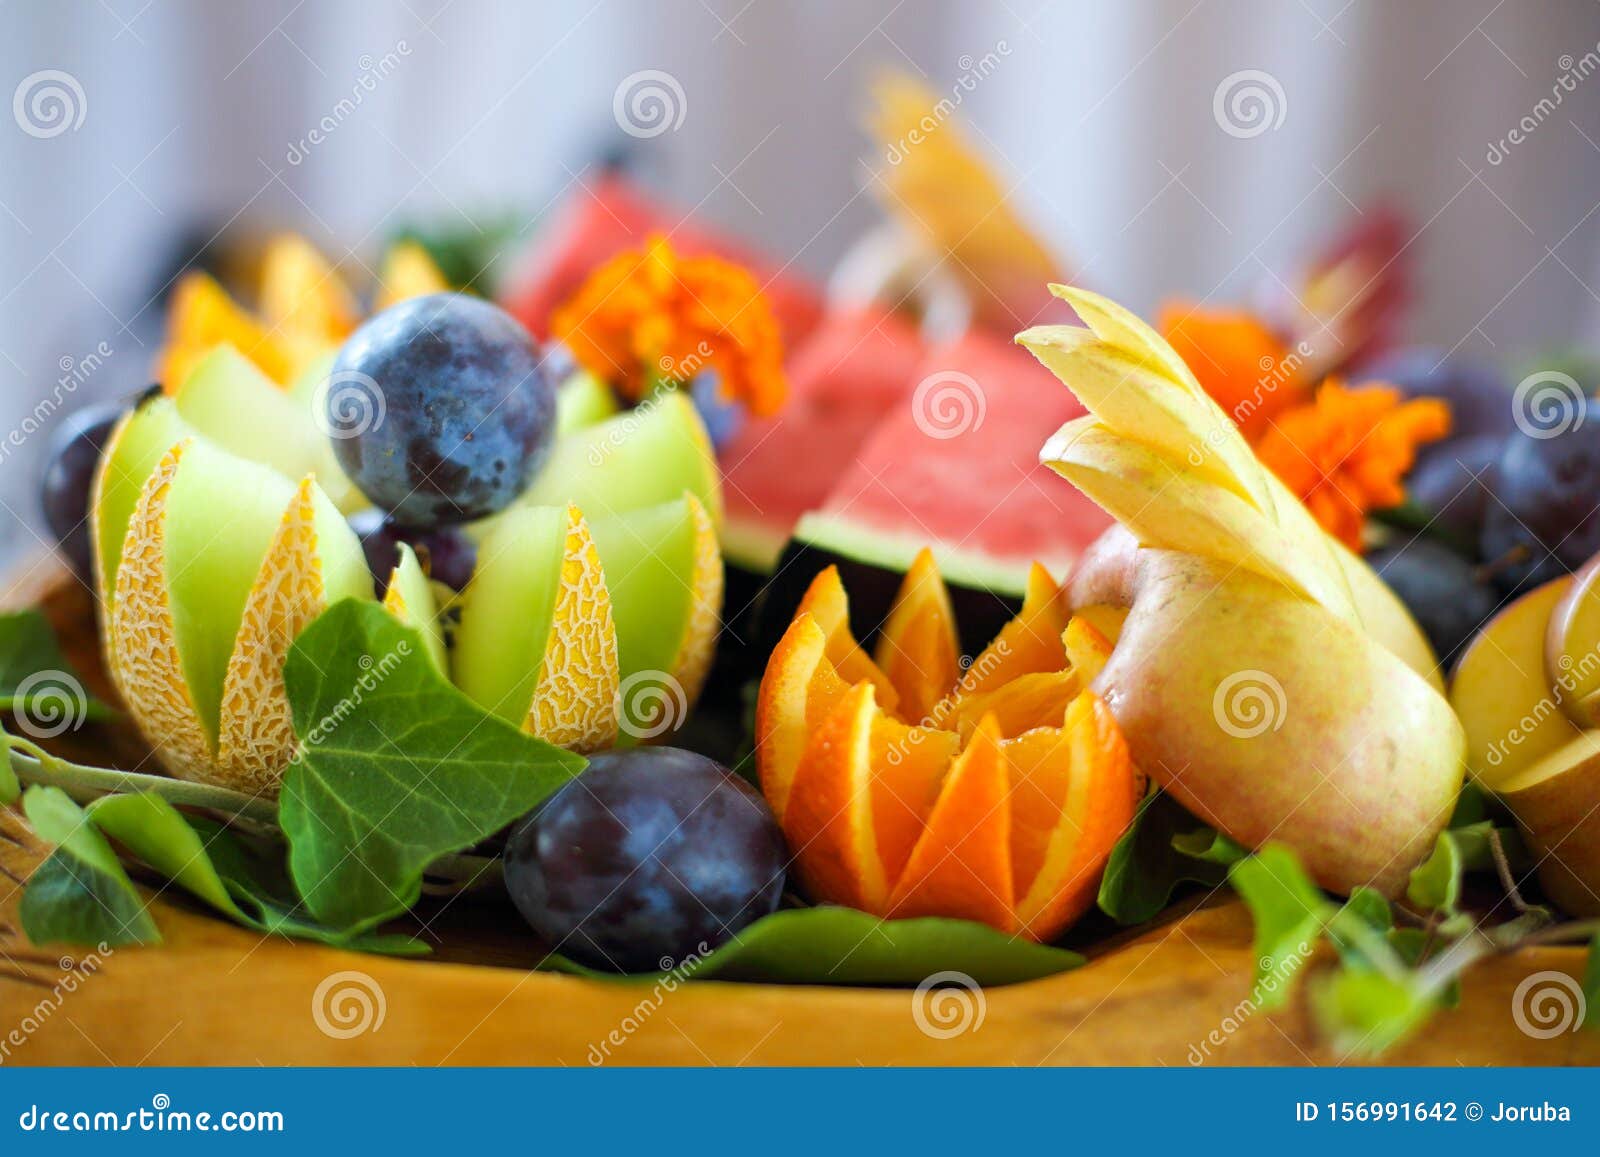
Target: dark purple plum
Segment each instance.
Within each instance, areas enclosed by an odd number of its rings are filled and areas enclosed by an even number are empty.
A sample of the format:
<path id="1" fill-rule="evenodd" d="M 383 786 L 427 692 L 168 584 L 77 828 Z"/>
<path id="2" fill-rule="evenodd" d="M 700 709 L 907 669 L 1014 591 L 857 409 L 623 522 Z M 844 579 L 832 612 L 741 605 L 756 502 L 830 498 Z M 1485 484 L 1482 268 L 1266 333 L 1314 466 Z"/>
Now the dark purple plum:
<path id="1" fill-rule="evenodd" d="M 1505 439 L 1503 435 L 1479 435 L 1453 439 L 1426 450 L 1404 480 L 1408 497 L 1448 533 L 1466 543 L 1477 543 L 1490 498 L 1489 487 L 1493 470 L 1502 450 Z"/>
<path id="2" fill-rule="evenodd" d="M 401 543 L 410 544 L 427 576 L 458 591 L 464 589 L 475 566 L 477 551 L 475 543 L 457 527 L 445 526 L 430 530 L 401 526 L 377 509 L 370 509 L 351 516 L 348 522 L 361 540 L 368 564 L 377 584 L 379 597 L 384 594 L 391 573 L 398 559 L 398 548 Z"/>
<path id="3" fill-rule="evenodd" d="M 1574 570 L 1600 549 L 1600 403 L 1590 399 L 1558 429 L 1532 429 L 1509 436 L 1490 476 L 1491 501 L 1487 502 L 1480 547 L 1483 560 L 1496 570 L 1498 584 L 1509 594 Z"/>
<path id="4" fill-rule="evenodd" d="M 600 754 L 516 828 L 505 857 L 505 877 L 513 902 L 538 935 L 554 950 L 597 969 L 637 973 L 667 968 L 721 944 L 739 930 L 775 910 L 782 894 L 786 852 L 777 824 L 760 795 L 716 761 L 678 748 L 648 747 Z"/>
<path id="5" fill-rule="evenodd" d="M 344 343 L 330 372 L 324 416 L 340 465 L 367 497 L 401 525 L 431 529 L 476 520 L 505 508 L 529 485 L 547 456 L 554 434 L 555 392 L 540 347 L 522 325 L 490 301 L 451 292 L 420 297 L 395 305 L 367 321 Z"/>
<path id="6" fill-rule="evenodd" d="M 1405 604 L 1427 636 L 1441 664 L 1447 665 L 1500 605 L 1500 594 L 1480 578 L 1478 568 L 1440 543 L 1422 537 L 1402 545 L 1380 549 L 1366 559 Z"/>
<path id="7" fill-rule="evenodd" d="M 88 521 L 88 511 L 93 480 L 102 449 L 126 407 L 123 402 L 110 402 L 80 408 L 67 415 L 53 435 L 49 446 L 47 462 L 41 483 L 41 504 L 47 526 L 77 575 L 87 583 L 93 574 Z"/>

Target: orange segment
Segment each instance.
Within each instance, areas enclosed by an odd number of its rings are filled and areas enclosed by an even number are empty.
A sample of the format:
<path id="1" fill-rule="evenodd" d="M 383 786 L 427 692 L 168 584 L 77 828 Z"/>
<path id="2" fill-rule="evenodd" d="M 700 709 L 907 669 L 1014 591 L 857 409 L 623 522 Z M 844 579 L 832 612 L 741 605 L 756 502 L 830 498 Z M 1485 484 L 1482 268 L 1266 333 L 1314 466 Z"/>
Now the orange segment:
<path id="1" fill-rule="evenodd" d="M 819 573 L 810 584 L 797 609 L 797 614 L 810 613 L 827 636 L 827 656 L 842 679 L 851 684 L 864 680 L 870 681 L 876 690 L 878 701 L 885 711 L 894 712 L 898 702 L 898 694 L 888 679 L 866 654 L 856 641 L 849 624 L 848 601 L 836 566 L 829 566 Z"/>
<path id="2" fill-rule="evenodd" d="M 898 879 L 924 829 L 937 800 L 948 769 L 959 748 L 958 738 L 950 732 L 910 726 L 880 714 L 873 726 L 870 757 L 872 769 L 872 812 L 878 850 L 886 880 Z"/>
<path id="3" fill-rule="evenodd" d="M 879 714 L 870 682 L 855 685 L 812 735 L 797 766 L 782 826 L 797 862 L 800 878 L 813 897 L 881 913 L 887 888 L 877 850 L 871 814 L 871 754 L 873 725 Z"/>
<path id="4" fill-rule="evenodd" d="M 169 314 L 167 341 L 157 359 L 155 375 L 166 393 L 174 394 L 196 364 L 218 344 L 231 344 L 280 384 L 290 381 L 293 371 L 292 359 L 279 341 L 233 301 L 222 287 L 206 273 L 192 272 L 184 276 L 175 288 Z"/>
<path id="5" fill-rule="evenodd" d="M 894 919 L 933 915 L 980 921 L 1005 932 L 1015 928 L 1010 841 L 1011 815 L 1008 803 L 1009 777 L 995 719 L 984 717 L 964 751 L 956 758 L 924 830 L 890 898 L 888 912 Z"/>
<path id="6" fill-rule="evenodd" d="M 1062 822 L 1062 809 L 1067 798 L 1073 770 L 1069 733 L 1062 724 L 1030 730 L 1003 744 L 1010 772 L 1012 821 L 1011 847 L 1016 894 L 1026 896 L 1046 859 L 1051 841 Z"/>
<path id="7" fill-rule="evenodd" d="M 1035 940 L 1051 940 L 1088 908 L 1095 896 L 1104 866 L 1118 837 L 1132 820 L 1136 804 L 1136 775 L 1122 734 L 1107 705 L 1093 692 L 1085 692 L 1071 705 L 1064 730 L 1070 747 L 1070 775 L 1058 825 L 1051 836 L 1041 866 L 1017 906 L 1017 918 L 1022 932 Z"/>
<path id="8" fill-rule="evenodd" d="M 1059 726 L 1065 717 L 1068 706 L 1083 688 L 1083 679 L 1075 669 L 1067 669 L 1023 675 L 993 690 L 962 697 L 956 700 L 953 713 L 942 725 L 955 729 L 964 739 L 971 735 L 978 721 L 986 715 L 992 715 L 998 722 L 1002 737 L 1015 737 L 1035 728 Z"/>
<path id="9" fill-rule="evenodd" d="M 955 693 L 957 698 L 992 689 L 1024 674 L 1059 670 L 1066 665 L 1066 654 L 1061 638 L 1068 622 L 1059 593 L 1042 565 L 1033 565 L 1022 611 L 1004 627 L 996 638 L 972 664 Z"/>
<path id="10" fill-rule="evenodd" d="M 903 719 L 931 723 L 934 709 L 954 686 L 959 674 L 959 646 L 949 594 L 929 548 L 922 548 L 908 570 L 881 631 L 873 659 L 897 691 L 899 699 L 898 710 Z"/>
<path id="11" fill-rule="evenodd" d="M 781 824 L 796 770 L 809 738 L 807 716 L 810 706 L 809 693 L 813 676 L 824 659 L 826 636 L 810 614 L 802 614 L 793 621 L 771 655 L 759 688 L 755 721 L 755 736 L 758 773 L 762 791 Z"/>

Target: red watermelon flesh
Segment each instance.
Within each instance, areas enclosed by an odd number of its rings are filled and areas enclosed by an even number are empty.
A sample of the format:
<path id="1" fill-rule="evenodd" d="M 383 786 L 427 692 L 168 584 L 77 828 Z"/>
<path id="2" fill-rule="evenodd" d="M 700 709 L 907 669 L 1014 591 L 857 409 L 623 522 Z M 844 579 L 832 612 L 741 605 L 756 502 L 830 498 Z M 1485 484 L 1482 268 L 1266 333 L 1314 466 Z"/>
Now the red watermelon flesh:
<path id="1" fill-rule="evenodd" d="M 801 520 L 795 536 L 810 545 L 896 569 L 905 569 L 922 545 L 931 545 L 949 580 L 1009 595 L 1023 594 L 1029 565 L 1037 559 L 1060 581 L 1083 550 L 1111 523 L 1109 517 L 1065 480 L 1038 463 L 1040 446 L 1065 422 L 1085 412 L 1074 396 L 1027 352 L 1001 337 L 975 332 L 927 356 L 915 371 L 905 404 L 884 417 L 816 511 Z"/>
<path id="2" fill-rule="evenodd" d="M 698 225 L 652 201 L 619 174 L 609 173 L 587 187 L 582 186 L 539 230 L 534 242 L 507 280 L 500 304 L 525 324 L 538 338 L 548 338 L 551 313 L 574 293 L 590 273 L 607 260 L 630 249 L 642 249 L 652 235 L 665 234 L 675 251 L 685 254 L 712 254 L 746 267 L 761 284 L 789 348 L 795 348 L 818 322 L 824 309 L 821 293 L 814 284 L 756 255 L 732 239 Z"/>
<path id="3" fill-rule="evenodd" d="M 854 466 L 859 447 L 889 413 L 907 402 L 925 351 L 915 328 L 900 316 L 871 308 L 830 312 L 787 363 L 790 397 L 778 416 L 746 422 L 719 455 L 724 470 L 725 550 L 731 560 L 757 572 L 770 570 L 802 514 L 819 507 L 842 475 Z"/>

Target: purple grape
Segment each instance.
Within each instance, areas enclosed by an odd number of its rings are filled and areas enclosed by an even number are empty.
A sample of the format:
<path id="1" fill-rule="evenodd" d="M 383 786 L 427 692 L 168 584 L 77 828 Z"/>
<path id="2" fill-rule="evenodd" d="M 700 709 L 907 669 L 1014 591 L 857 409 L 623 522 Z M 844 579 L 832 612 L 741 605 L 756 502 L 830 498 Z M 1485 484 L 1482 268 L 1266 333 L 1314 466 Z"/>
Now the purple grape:
<path id="1" fill-rule="evenodd" d="M 368 320 L 345 342 L 330 373 L 325 416 L 340 465 L 367 497 L 400 524 L 430 529 L 479 519 L 507 507 L 532 481 L 549 452 L 555 428 L 555 391 L 538 344 L 520 323 L 492 303 L 462 294 L 435 294 L 402 302 Z"/>
<path id="2" fill-rule="evenodd" d="M 1574 570 L 1600 549 L 1600 402 L 1589 400 L 1560 427 L 1515 433 L 1508 438 L 1489 479 L 1492 498 L 1487 505 L 1481 540 L 1482 558 L 1496 570 L 1497 581 L 1506 592 L 1518 591 Z"/>
<path id="3" fill-rule="evenodd" d="M 80 408 L 67 415 L 52 437 L 41 485 L 41 503 L 46 524 L 76 574 L 87 583 L 92 577 L 92 562 L 88 520 L 90 493 L 101 452 L 126 407 L 122 402 L 110 402 Z"/>
<path id="4" fill-rule="evenodd" d="M 384 594 L 392 571 L 398 560 L 398 549 L 402 542 L 412 547 L 424 571 L 429 577 L 458 591 L 464 589 L 472 574 L 476 560 L 477 546 L 459 528 L 448 526 L 425 530 L 401 526 L 378 510 L 370 509 L 350 516 L 349 523 L 360 539 L 380 597 Z"/>
<path id="5" fill-rule="evenodd" d="M 518 909 L 548 947 L 598 969 L 636 973 L 669 967 L 721 944 L 742 928 L 774 911 L 782 894 L 786 854 L 777 824 L 759 794 L 717 762 L 679 748 L 643 748 L 597 754 L 584 772 L 553 795 L 514 832 L 505 859 L 505 882 Z"/>

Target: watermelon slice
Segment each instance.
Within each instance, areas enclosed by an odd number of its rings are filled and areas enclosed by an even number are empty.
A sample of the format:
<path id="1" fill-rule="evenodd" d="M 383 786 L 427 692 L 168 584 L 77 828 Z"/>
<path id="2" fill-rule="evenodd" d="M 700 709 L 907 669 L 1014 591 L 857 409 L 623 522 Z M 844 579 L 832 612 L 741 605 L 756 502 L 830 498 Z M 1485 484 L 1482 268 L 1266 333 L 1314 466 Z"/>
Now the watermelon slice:
<path id="1" fill-rule="evenodd" d="M 915 328 L 903 318 L 874 308 L 831 312 L 787 364 L 791 396 L 782 411 L 773 418 L 747 421 L 718 455 L 723 469 L 726 514 L 723 549 L 728 563 L 760 575 L 770 573 L 801 516 L 823 504 L 840 477 L 855 466 L 856 453 L 886 415 L 907 404 L 924 351 Z"/>
<path id="2" fill-rule="evenodd" d="M 1084 411 L 1077 401 L 1024 350 L 995 335 L 973 331 L 952 345 L 930 352 L 915 371 L 903 404 L 893 408 L 851 456 L 853 461 L 817 508 L 802 516 L 765 595 L 761 614 L 762 635 L 773 622 L 786 623 L 812 575 L 829 562 L 840 566 L 858 616 L 858 637 L 869 637 L 886 614 L 900 579 L 922 545 L 930 546 L 950 586 L 966 650 L 975 654 L 1019 607 L 1032 561 L 1042 562 L 1059 581 L 1083 551 L 1111 522 L 1107 515 L 1064 480 L 1038 463 L 1039 448 L 1052 432 Z"/>
<path id="3" fill-rule="evenodd" d="M 548 338 L 550 314 L 579 288 L 584 279 L 606 260 L 630 249 L 642 249 L 653 234 L 667 234 L 675 251 L 685 254 L 712 254 L 746 267 L 761 285 L 777 317 L 787 346 L 795 349 L 822 317 L 822 295 L 814 285 L 753 253 L 739 243 L 687 220 L 681 215 L 652 202 L 617 172 L 581 188 L 542 226 L 532 246 L 506 280 L 500 303 L 541 339 Z"/>

